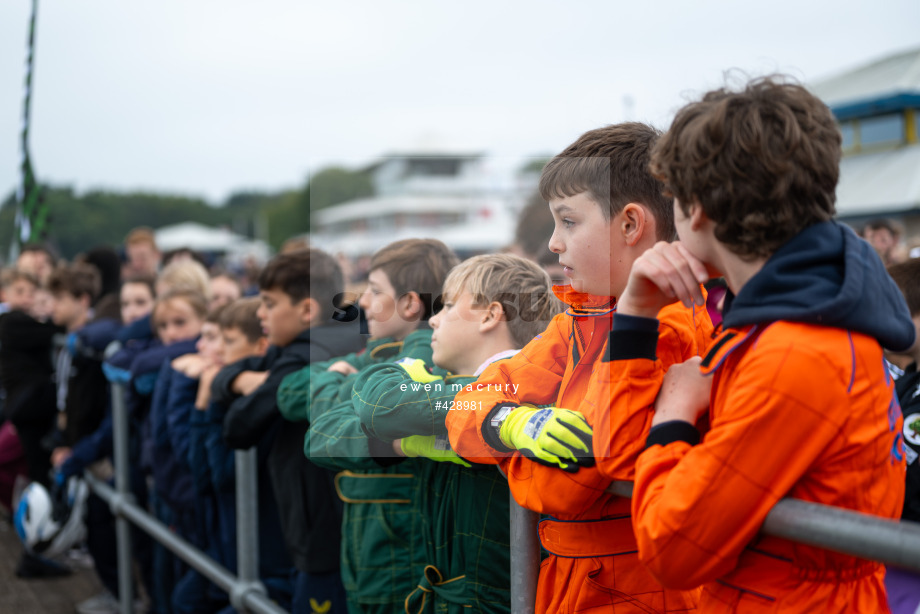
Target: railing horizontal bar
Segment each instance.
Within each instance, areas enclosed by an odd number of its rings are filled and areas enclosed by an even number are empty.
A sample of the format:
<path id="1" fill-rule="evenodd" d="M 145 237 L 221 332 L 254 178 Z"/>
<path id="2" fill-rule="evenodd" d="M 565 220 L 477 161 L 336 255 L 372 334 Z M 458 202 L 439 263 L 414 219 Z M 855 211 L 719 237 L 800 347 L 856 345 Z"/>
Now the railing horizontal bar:
<path id="1" fill-rule="evenodd" d="M 835 507 L 791 498 L 786 498 L 779 501 L 768 514 L 761 529 L 764 534 L 888 564 L 910 570 L 920 572 L 920 523 L 892 520 Z M 609 493 L 631 498 L 633 488 L 632 481 L 614 481 L 608 489 Z"/>
<path id="2" fill-rule="evenodd" d="M 762 527 L 762 533 L 869 559 L 920 572 L 920 524 L 907 521 L 895 521 L 840 508 L 790 498 L 779 501 L 767 516 Z"/>
<path id="3" fill-rule="evenodd" d="M 235 576 L 191 544 L 170 531 L 167 527 L 134 503 L 122 500 L 117 504 L 118 512 L 220 587 L 229 593 L 241 586 Z M 259 614 L 288 614 L 256 589 L 242 594 L 242 600 L 248 609 Z M 107 503 L 111 504 L 118 496 L 114 489 L 106 483 L 87 473 L 84 477 L 93 491 Z"/>

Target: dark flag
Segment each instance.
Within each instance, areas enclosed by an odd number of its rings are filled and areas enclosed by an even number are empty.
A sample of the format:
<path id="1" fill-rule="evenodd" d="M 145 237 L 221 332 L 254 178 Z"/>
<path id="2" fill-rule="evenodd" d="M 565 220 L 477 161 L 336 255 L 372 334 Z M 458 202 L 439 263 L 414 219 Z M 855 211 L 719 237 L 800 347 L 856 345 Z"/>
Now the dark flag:
<path id="1" fill-rule="evenodd" d="M 21 181 L 17 191 L 17 208 L 16 223 L 17 235 L 14 239 L 13 249 L 18 253 L 18 246 L 27 242 L 38 241 L 44 238 L 48 217 L 47 207 L 44 206 L 40 188 L 33 171 L 29 150 L 29 138 L 33 67 L 37 6 L 37 0 L 33 0 L 31 17 L 29 27 L 24 94 L 21 139 Z"/>

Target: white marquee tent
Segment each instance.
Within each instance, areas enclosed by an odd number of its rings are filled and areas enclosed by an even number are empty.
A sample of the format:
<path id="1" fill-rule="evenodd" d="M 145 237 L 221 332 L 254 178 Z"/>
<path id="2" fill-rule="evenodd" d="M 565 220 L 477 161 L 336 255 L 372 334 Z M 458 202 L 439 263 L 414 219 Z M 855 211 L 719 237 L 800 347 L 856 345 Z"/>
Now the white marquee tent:
<path id="1" fill-rule="evenodd" d="M 224 256 L 231 263 L 235 263 L 251 257 L 260 263 L 265 263 L 271 256 L 271 249 L 264 241 L 254 240 L 226 229 L 207 226 L 192 221 L 174 225 L 161 227 L 155 231 L 156 242 L 161 251 L 183 248 Z"/>

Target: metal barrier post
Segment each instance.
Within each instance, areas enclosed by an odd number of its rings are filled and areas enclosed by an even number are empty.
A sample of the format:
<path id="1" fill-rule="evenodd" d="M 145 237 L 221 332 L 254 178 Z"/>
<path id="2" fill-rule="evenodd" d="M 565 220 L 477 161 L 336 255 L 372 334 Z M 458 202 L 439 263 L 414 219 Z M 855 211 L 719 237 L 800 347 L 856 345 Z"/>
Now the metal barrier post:
<path id="1" fill-rule="evenodd" d="M 265 592 L 259 580 L 258 505 L 257 459 L 255 447 L 247 450 L 236 450 L 235 455 L 237 535 L 237 559 L 238 565 L 237 574 L 240 582 Z M 231 592 L 231 603 L 234 597 Z"/>
<path id="2" fill-rule="evenodd" d="M 535 601 L 540 559 L 540 547 L 538 537 L 538 528 L 539 514 L 520 506 L 514 499 L 513 495 L 509 491 L 510 503 L 510 556 L 511 572 L 510 576 L 511 614 L 532 614 L 535 610 Z"/>
<path id="3" fill-rule="evenodd" d="M 129 462 L 129 429 L 124 387 L 122 384 L 111 384 L 111 397 L 113 428 L 113 461 L 115 473 L 115 491 L 119 498 L 109 504 L 115 517 L 119 598 L 119 609 L 122 614 L 131 614 L 133 610 L 132 545 L 131 526 L 118 503 L 123 502 L 134 503 L 130 487 Z"/>

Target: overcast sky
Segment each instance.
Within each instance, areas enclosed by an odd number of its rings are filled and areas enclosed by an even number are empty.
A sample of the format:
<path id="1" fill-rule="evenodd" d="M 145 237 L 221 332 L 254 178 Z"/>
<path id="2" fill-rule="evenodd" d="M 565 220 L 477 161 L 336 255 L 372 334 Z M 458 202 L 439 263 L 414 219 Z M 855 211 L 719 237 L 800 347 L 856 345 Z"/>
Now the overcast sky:
<path id="1" fill-rule="evenodd" d="M 777 0 L 757 3 L 725 0 L 575 1 L 570 2 L 477 0 L 450 2 L 377 0 L 321 3 L 304 0 L 79 0 L 39 0 L 31 145 L 33 164 L 40 181 L 77 188 L 137 189 L 201 196 L 216 204 L 235 191 L 253 189 L 272 191 L 301 186 L 310 172 L 332 163 L 361 165 L 384 153 L 421 148 L 485 152 L 493 156 L 495 168 L 514 166 L 525 157 L 557 152 L 585 130 L 626 119 L 644 120 L 666 129 L 675 110 L 690 97 L 722 83 L 724 70 L 737 67 L 753 75 L 781 71 L 807 82 L 832 75 L 894 52 L 920 46 L 920 1 L 888 0 L 843 3 L 838 0 Z M 0 197 L 6 197 L 18 184 L 19 137 L 29 0 L 1 0 L 0 11 Z"/>

